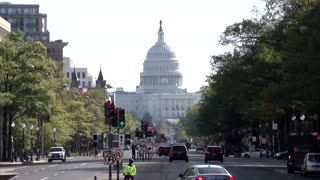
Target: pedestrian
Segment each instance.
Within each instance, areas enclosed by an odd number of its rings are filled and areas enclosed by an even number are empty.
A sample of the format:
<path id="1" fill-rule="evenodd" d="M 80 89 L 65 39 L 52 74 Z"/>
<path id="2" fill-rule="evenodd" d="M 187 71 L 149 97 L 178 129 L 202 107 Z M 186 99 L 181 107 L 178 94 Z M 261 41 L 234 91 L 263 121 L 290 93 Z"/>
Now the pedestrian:
<path id="1" fill-rule="evenodd" d="M 93 157 L 98 158 L 98 150 L 96 146 L 95 149 L 95 153 L 94 151 L 95 155 L 95 156 Z"/>
<path id="2" fill-rule="evenodd" d="M 136 151 L 136 147 L 133 143 L 131 147 L 132 151 L 132 159 L 135 160 L 136 158 L 135 159 L 136 153 L 135 149 Z"/>
<path id="3" fill-rule="evenodd" d="M 136 168 L 134 164 L 133 166 L 133 159 L 130 159 L 129 162 L 129 164 L 124 167 L 123 172 L 124 180 L 134 180 L 134 176 L 136 175 Z"/>

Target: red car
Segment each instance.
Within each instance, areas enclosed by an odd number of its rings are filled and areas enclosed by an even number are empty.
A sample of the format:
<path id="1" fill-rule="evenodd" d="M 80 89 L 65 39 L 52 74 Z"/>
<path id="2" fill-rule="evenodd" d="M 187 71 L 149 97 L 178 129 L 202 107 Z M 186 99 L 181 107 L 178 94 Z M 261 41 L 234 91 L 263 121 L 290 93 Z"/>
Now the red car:
<path id="1" fill-rule="evenodd" d="M 158 149 L 158 155 L 160 156 L 165 155 L 169 155 L 169 154 L 171 147 L 172 146 L 160 146 Z"/>

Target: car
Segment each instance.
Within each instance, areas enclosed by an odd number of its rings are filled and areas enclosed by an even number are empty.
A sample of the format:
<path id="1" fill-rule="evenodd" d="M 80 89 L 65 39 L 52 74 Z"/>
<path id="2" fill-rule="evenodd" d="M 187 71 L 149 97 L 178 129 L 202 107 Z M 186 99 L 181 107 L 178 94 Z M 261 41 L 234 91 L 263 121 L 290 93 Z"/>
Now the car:
<path id="1" fill-rule="evenodd" d="M 158 154 L 159 156 L 166 155 L 166 156 L 170 154 L 169 153 L 171 148 L 171 146 L 160 146 L 158 149 Z"/>
<path id="2" fill-rule="evenodd" d="M 204 151 L 205 147 L 203 143 L 197 143 L 196 146 L 196 151 Z"/>
<path id="3" fill-rule="evenodd" d="M 282 152 L 278 152 L 274 154 L 274 158 L 278 159 L 279 160 L 286 160 L 288 155 L 288 151 L 284 151 Z"/>
<path id="4" fill-rule="evenodd" d="M 304 176 L 310 175 L 313 174 L 320 174 L 320 153 L 306 153 L 304 157 L 303 164 L 301 166 L 301 175 Z"/>
<path id="5" fill-rule="evenodd" d="M 189 160 L 187 147 L 184 145 L 172 145 L 169 153 L 169 162 L 172 162 L 174 160 L 185 160 L 187 163 Z"/>
<path id="6" fill-rule="evenodd" d="M 223 152 L 220 146 L 217 146 L 211 145 L 207 147 L 205 153 L 205 163 L 206 163 L 210 160 L 217 160 L 221 162 L 222 164 L 223 162 Z"/>
<path id="7" fill-rule="evenodd" d="M 253 158 L 266 157 L 267 153 L 267 151 L 263 149 L 258 148 L 252 151 L 248 151 L 244 152 L 241 153 L 241 157 L 246 158 Z M 270 154 L 269 150 L 268 153 L 269 154 Z"/>
<path id="8" fill-rule="evenodd" d="M 189 180 L 193 179 L 198 180 L 234 180 L 233 176 L 223 167 L 218 165 L 193 165 L 188 168 L 187 169 L 183 174 L 179 174 L 178 176 L 178 180 Z"/>
<path id="9" fill-rule="evenodd" d="M 48 162 L 52 162 L 54 160 L 62 160 L 60 161 L 64 162 L 66 161 L 66 157 L 65 150 L 63 147 L 51 147 L 48 152 Z"/>

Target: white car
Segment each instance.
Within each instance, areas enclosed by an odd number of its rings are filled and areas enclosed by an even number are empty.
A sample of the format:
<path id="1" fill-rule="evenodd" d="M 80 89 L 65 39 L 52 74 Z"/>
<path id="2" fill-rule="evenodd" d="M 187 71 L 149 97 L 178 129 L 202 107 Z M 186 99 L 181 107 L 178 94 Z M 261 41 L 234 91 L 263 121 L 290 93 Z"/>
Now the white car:
<path id="1" fill-rule="evenodd" d="M 301 174 L 302 176 L 306 176 L 310 174 L 320 174 L 320 153 L 306 153 L 304 158 L 303 163 L 301 166 Z"/>
<path id="2" fill-rule="evenodd" d="M 66 157 L 64 148 L 62 147 L 51 147 L 48 153 L 48 162 L 52 162 L 54 160 L 62 160 L 60 161 L 64 162 L 66 161 Z"/>
<path id="3" fill-rule="evenodd" d="M 261 154 L 263 156 L 261 157 L 266 157 L 267 151 L 263 149 L 258 148 L 254 150 L 249 152 L 243 152 L 241 153 L 241 157 L 246 158 L 259 158 Z M 270 152 L 268 152 L 269 154 L 270 156 Z"/>

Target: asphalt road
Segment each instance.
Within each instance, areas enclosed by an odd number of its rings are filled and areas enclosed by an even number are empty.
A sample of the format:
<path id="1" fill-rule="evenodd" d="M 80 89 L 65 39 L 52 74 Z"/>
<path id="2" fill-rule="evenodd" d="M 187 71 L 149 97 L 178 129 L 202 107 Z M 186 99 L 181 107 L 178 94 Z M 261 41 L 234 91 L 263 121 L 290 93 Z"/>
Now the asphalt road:
<path id="1" fill-rule="evenodd" d="M 67 160 L 65 163 L 58 162 L 16 166 L 1 167 L 0 169 L 7 168 L 7 172 L 19 173 L 16 177 L 12 178 L 14 180 L 48 180 L 46 179 L 55 180 L 94 180 L 95 175 L 98 180 L 109 180 L 108 166 L 104 164 L 102 158 L 84 157 L 79 157 Z M 235 180 L 283 180 L 288 179 L 292 180 L 307 179 L 319 179 L 319 176 L 309 177 L 301 177 L 300 174 L 287 174 L 287 170 L 284 161 L 281 161 L 273 159 L 252 159 L 230 158 L 225 158 L 223 163 L 212 161 L 208 164 L 217 164 L 223 166 L 234 176 Z M 136 160 L 135 164 L 137 167 L 137 173 L 136 180 L 173 180 L 177 179 L 179 173 L 183 173 L 188 166 L 195 164 L 204 164 L 204 155 L 200 153 L 192 152 L 188 155 L 190 156 L 188 164 L 184 161 L 177 161 L 169 162 L 167 157 L 154 157 L 150 160 Z M 125 158 L 130 157 L 130 153 L 128 150 L 125 154 Z M 117 175 L 114 171 L 111 179 L 116 179 Z M 123 179 L 121 172 L 119 178 Z M 123 161 L 127 162 L 127 158 Z"/>

